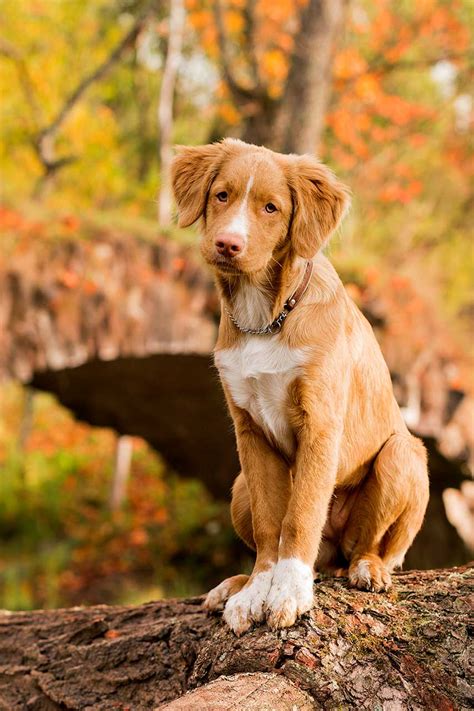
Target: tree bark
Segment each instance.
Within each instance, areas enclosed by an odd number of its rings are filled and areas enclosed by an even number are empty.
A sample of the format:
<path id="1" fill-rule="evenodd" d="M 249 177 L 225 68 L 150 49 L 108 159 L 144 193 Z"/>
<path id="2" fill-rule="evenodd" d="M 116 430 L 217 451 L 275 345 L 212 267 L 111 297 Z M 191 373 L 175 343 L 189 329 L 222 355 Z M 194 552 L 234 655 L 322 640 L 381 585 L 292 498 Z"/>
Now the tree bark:
<path id="1" fill-rule="evenodd" d="M 137 607 L 98 607 L 0 614 L 0 708 L 12 711 L 23 709 L 97 709 L 153 709 L 160 706 L 171 711 L 186 709 L 371 709 L 391 710 L 406 709 L 468 709 L 472 700 L 468 654 L 473 568 L 466 568 L 396 574 L 392 592 L 383 595 L 350 590 L 343 578 L 315 582 L 315 607 L 292 628 L 273 633 L 263 624 L 238 639 L 222 622 L 219 614 L 208 618 L 201 605 L 202 598 L 153 602 Z"/>

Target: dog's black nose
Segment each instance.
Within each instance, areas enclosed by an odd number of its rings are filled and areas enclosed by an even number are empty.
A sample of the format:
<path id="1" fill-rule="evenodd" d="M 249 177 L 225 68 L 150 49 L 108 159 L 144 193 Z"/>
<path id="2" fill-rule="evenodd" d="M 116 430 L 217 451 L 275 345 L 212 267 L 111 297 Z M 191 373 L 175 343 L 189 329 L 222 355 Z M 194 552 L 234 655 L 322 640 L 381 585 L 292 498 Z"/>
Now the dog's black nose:
<path id="1" fill-rule="evenodd" d="M 242 237 L 235 233 L 219 233 L 215 241 L 216 251 L 221 255 L 230 258 L 234 257 L 242 251 L 244 244 Z"/>

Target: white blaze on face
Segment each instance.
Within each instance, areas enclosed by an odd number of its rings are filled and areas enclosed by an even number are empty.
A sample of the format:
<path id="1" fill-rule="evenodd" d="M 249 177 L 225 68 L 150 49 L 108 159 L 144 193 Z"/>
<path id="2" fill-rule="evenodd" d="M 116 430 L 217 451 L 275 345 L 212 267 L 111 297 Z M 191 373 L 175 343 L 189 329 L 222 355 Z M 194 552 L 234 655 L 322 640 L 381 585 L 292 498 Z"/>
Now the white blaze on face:
<path id="1" fill-rule="evenodd" d="M 234 216 L 225 229 L 226 232 L 235 233 L 242 237 L 245 243 L 247 242 L 249 225 L 248 214 L 248 197 L 254 181 L 254 176 L 250 176 L 248 180 L 243 200 L 241 202 Z"/>

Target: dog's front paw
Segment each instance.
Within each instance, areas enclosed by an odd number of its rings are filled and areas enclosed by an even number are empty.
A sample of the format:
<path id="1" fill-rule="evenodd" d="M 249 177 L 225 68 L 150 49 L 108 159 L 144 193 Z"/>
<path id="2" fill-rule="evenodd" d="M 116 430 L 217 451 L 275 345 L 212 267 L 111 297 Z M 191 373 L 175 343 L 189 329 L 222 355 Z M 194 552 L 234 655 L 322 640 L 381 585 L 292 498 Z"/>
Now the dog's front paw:
<path id="1" fill-rule="evenodd" d="M 258 573 L 250 578 L 246 585 L 240 591 L 229 598 L 225 607 L 223 615 L 224 619 L 235 634 L 239 636 L 249 629 L 253 623 L 262 622 L 265 616 L 264 609 L 266 599 L 271 585 L 274 565 L 271 569 Z"/>
<path id="2" fill-rule="evenodd" d="M 276 629 L 291 626 L 295 623 L 298 616 L 311 609 L 313 604 L 313 572 L 312 568 L 296 558 L 281 559 L 275 567 L 270 591 L 267 597 L 266 607 L 267 623 L 272 629 Z"/>
<path id="3" fill-rule="evenodd" d="M 215 610 L 224 602 L 233 595 L 240 591 L 247 582 L 250 576 L 246 575 L 236 575 L 226 579 L 210 591 L 207 595 L 203 604 L 206 609 L 210 611 Z"/>

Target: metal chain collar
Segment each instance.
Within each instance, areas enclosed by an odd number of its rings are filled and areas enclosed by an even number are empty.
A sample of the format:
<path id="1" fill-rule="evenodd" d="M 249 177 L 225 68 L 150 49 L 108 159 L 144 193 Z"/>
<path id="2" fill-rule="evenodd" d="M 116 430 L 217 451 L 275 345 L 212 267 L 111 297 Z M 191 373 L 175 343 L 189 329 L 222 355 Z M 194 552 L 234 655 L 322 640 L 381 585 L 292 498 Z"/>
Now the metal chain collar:
<path id="1" fill-rule="evenodd" d="M 287 317 L 303 296 L 310 282 L 313 269 L 313 263 L 308 261 L 303 281 L 298 288 L 287 300 L 283 305 L 283 309 L 271 323 L 257 329 L 248 328 L 241 326 L 237 320 L 228 308 L 224 306 L 226 312 L 232 322 L 241 333 L 252 335 L 274 335 L 280 331 Z"/>
<path id="2" fill-rule="evenodd" d="M 282 327 L 284 321 L 290 312 L 289 310 L 286 310 L 286 303 L 284 309 L 279 314 L 270 324 L 257 329 L 248 328 L 241 326 L 226 306 L 225 309 L 230 319 L 239 331 L 245 334 L 254 335 L 264 335 L 268 334 L 272 335 L 278 332 Z"/>

